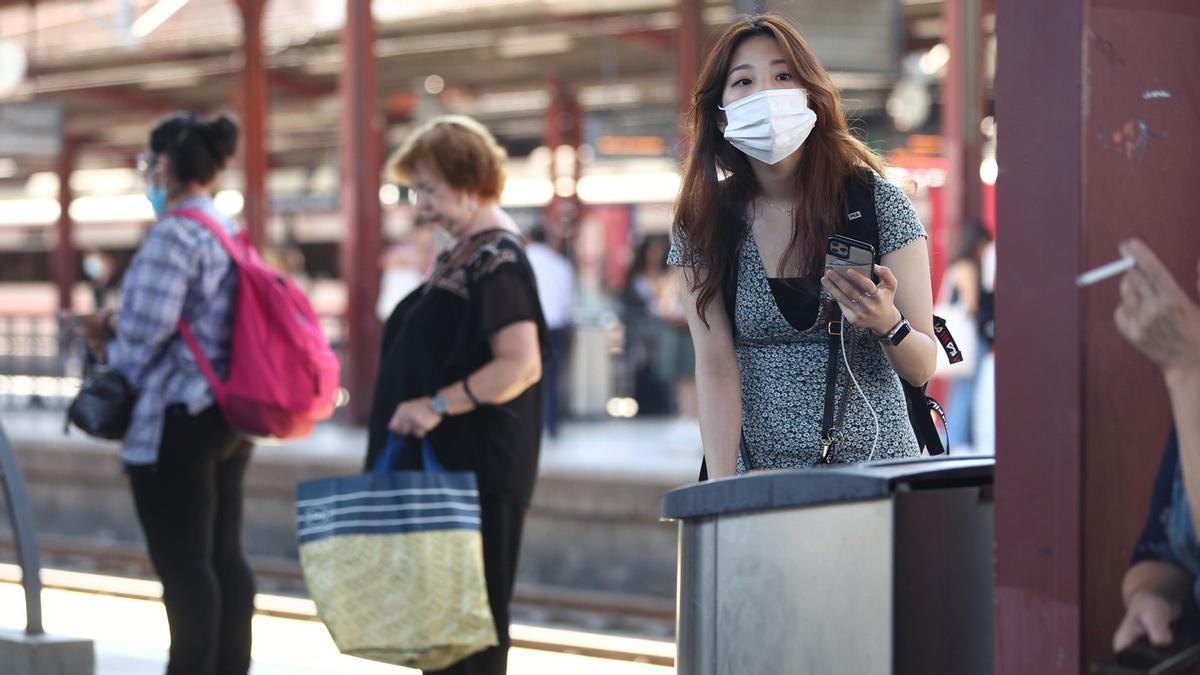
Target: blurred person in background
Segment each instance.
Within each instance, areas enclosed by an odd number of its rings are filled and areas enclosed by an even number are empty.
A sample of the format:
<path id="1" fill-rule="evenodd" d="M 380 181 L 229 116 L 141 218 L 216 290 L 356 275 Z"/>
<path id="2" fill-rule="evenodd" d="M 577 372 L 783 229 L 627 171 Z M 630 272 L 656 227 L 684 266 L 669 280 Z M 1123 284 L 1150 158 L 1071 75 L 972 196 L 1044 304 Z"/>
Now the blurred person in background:
<path id="1" fill-rule="evenodd" d="M 626 368 L 631 379 L 632 397 L 637 400 L 639 415 L 665 415 L 671 411 L 670 383 L 663 378 L 661 350 L 666 324 L 662 315 L 661 298 L 668 242 L 663 237 L 647 236 L 636 248 L 620 295 L 621 317 L 625 333 Z"/>
<path id="2" fill-rule="evenodd" d="M 672 386 L 673 408 L 689 426 L 694 423 L 698 415 L 695 380 L 695 353 L 688 325 L 684 297 L 677 275 L 663 273 L 658 278 L 657 299 L 658 313 L 663 325 L 658 356 L 658 370 L 660 378 Z"/>
<path id="3" fill-rule="evenodd" d="M 82 260 L 82 270 L 92 295 L 93 301 L 93 308 L 97 311 L 104 310 L 110 306 L 110 292 L 114 290 L 115 283 L 117 279 L 115 261 L 112 255 L 102 250 L 94 249 L 85 253 Z"/>
<path id="4" fill-rule="evenodd" d="M 1194 615 L 1200 599 L 1200 551 L 1193 514 L 1200 513 L 1200 304 L 1178 284 L 1156 255 L 1141 241 L 1133 240 L 1122 243 L 1120 253 L 1135 259 L 1136 265 L 1121 281 L 1121 301 L 1113 316 L 1118 331 L 1159 369 L 1167 389 L 1174 421 L 1155 480 L 1150 511 L 1121 587 L 1126 613 L 1113 638 L 1114 650 L 1121 651 L 1145 635 L 1153 645 L 1166 646 L 1174 639 L 1170 623 L 1187 613 Z M 1200 267 L 1198 263 L 1196 288 L 1200 291 Z"/>
<path id="5" fill-rule="evenodd" d="M 542 370 L 550 340 L 524 243 L 512 218 L 497 204 L 504 184 L 506 154 L 482 124 L 463 116 L 440 116 L 416 129 L 388 163 L 396 179 L 416 191 L 418 216 L 437 224 L 453 237 L 453 243 L 439 258 L 429 280 L 398 303 L 385 324 L 380 369 L 368 426 L 369 440 L 366 467 L 371 470 L 391 433 L 404 437 L 406 446 L 397 469 L 417 469 L 425 465 L 423 441 L 428 440 L 432 460 L 451 471 L 474 471 L 478 479 L 486 586 L 500 643 L 437 673 L 502 675 L 507 669 L 509 612 L 523 525 L 536 478 L 542 427 Z"/>
<path id="6" fill-rule="evenodd" d="M 382 272 L 379 294 L 375 312 L 381 321 L 386 321 L 398 303 L 421 285 L 430 272 L 437 256 L 436 244 L 432 225 L 422 222 L 416 222 L 409 232 L 393 245 L 386 249 L 380 260 Z"/>
<path id="7" fill-rule="evenodd" d="M 821 462 L 848 462 L 919 455 L 920 447 L 908 417 L 901 377 L 914 386 L 926 384 L 936 366 L 927 235 L 913 207 L 901 189 L 881 178 L 885 168 L 877 155 L 849 132 L 838 89 L 794 26 L 776 14 L 749 16 L 733 24 L 716 40 L 694 91 L 687 132 L 691 146 L 676 207 L 670 264 L 682 267 L 689 324 L 695 347 L 700 426 L 709 477 L 725 477 L 754 468 L 806 468 Z M 850 190 L 868 192 L 873 202 L 882 264 L 872 268 L 877 282 L 855 271 L 825 270 L 827 240 L 849 217 L 843 205 Z M 838 375 L 833 393 L 846 409 L 827 437 L 824 425 L 827 367 Z M 843 358 L 830 365 L 829 335 L 842 335 L 858 386 L 851 386 Z M 732 308 L 725 307 L 727 282 L 737 279 Z M 833 302 L 841 310 L 841 320 L 833 322 Z"/>
<path id="8" fill-rule="evenodd" d="M 253 446 L 225 423 L 209 386 L 177 327 L 186 318 L 219 377 L 224 377 L 228 368 L 237 272 L 222 244 L 201 222 L 173 213 L 178 209 L 200 209 L 234 237 L 241 228 L 217 210 L 212 199 L 214 184 L 236 149 L 240 128 L 229 114 L 206 118 L 193 113 L 177 113 L 160 120 L 150 132 L 148 148 L 141 159 L 148 197 L 158 218 L 135 254 L 123 278 L 119 311 L 91 316 L 84 327 L 90 343 L 104 346 L 109 366 L 122 374 L 138 394 L 121 454 L 152 563 L 160 579 L 171 638 L 167 675 L 245 674 L 249 671 L 255 583 L 242 549 L 243 480 Z"/>
<path id="9" fill-rule="evenodd" d="M 956 248 L 944 273 L 945 279 L 942 286 L 942 295 L 938 301 L 960 307 L 973 326 L 964 335 L 976 334 L 973 344 L 962 345 L 968 349 L 975 349 L 976 353 L 972 356 L 974 371 L 950 383 L 948 414 L 948 442 L 959 450 L 967 450 L 973 446 L 974 404 L 980 367 L 991 346 L 990 332 L 994 316 L 992 291 L 984 288 L 983 261 L 994 238 L 980 220 L 972 219 L 965 224 L 959 235 Z M 957 325 L 950 325 L 951 332 L 959 329 Z"/>
<path id="10" fill-rule="evenodd" d="M 543 381 L 545 387 L 544 426 L 551 439 L 558 436 L 563 400 L 561 392 L 562 381 L 569 363 L 576 276 L 574 267 L 568 258 L 547 243 L 545 228 L 536 225 L 530 232 L 526 253 L 537 283 L 539 297 L 549 331 L 552 352 L 544 364 Z"/>

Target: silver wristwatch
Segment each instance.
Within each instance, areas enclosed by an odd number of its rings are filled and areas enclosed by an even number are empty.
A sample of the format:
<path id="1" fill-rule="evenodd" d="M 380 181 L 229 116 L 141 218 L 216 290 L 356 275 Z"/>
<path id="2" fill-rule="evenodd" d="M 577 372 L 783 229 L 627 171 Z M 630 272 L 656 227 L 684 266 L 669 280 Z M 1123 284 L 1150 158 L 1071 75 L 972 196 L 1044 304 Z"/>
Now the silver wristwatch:
<path id="1" fill-rule="evenodd" d="M 907 320 L 902 314 L 900 321 L 889 331 L 887 335 L 880 339 L 894 346 L 898 346 L 911 331 L 911 326 Z"/>
<path id="2" fill-rule="evenodd" d="M 443 397 L 439 395 L 434 395 L 430 400 L 430 406 L 434 413 L 440 416 L 447 416 L 449 407 L 447 400 Z"/>

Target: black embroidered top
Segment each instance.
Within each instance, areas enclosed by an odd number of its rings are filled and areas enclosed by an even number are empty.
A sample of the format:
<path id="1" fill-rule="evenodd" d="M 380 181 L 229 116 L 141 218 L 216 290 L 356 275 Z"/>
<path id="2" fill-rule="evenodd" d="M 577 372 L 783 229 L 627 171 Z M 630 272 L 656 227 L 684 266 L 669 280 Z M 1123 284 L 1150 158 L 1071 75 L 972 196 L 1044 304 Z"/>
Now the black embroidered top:
<path id="1" fill-rule="evenodd" d="M 387 424 L 399 403 L 430 395 L 482 368 L 493 359 L 489 339 L 506 326 L 523 321 L 536 322 L 544 360 L 548 355 L 548 336 L 533 276 L 519 236 L 502 230 L 489 230 L 463 240 L 441 256 L 430 280 L 399 303 L 385 324 L 382 355 L 369 424 L 368 468 L 387 440 Z M 428 436 L 437 459 L 450 470 L 475 470 L 481 491 L 528 503 L 536 476 L 542 424 L 542 385 L 538 382 L 511 402 L 496 406 L 485 406 L 464 415 L 448 416 Z M 417 468 L 420 463 L 419 443 L 411 439 L 398 469 Z"/>

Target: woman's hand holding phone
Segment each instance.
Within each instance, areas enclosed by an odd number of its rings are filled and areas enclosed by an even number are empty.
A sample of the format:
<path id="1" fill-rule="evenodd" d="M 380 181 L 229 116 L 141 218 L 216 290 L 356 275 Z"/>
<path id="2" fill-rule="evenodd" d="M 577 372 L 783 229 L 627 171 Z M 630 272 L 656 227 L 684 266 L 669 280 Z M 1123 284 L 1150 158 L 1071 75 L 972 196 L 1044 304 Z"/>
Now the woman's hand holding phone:
<path id="1" fill-rule="evenodd" d="M 853 325 L 869 329 L 878 336 L 886 335 L 901 319 L 901 314 L 893 303 L 898 285 L 897 279 L 889 268 L 876 264 L 873 269 L 880 282 L 875 283 L 856 270 L 827 269 L 821 280 L 823 287 L 840 306 L 844 318 Z"/>
<path id="2" fill-rule="evenodd" d="M 91 353 L 98 358 L 104 358 L 107 344 L 113 337 L 113 327 L 112 323 L 114 315 L 111 311 L 102 311 L 87 313 L 74 313 L 67 315 L 73 330 L 85 340 Z"/>

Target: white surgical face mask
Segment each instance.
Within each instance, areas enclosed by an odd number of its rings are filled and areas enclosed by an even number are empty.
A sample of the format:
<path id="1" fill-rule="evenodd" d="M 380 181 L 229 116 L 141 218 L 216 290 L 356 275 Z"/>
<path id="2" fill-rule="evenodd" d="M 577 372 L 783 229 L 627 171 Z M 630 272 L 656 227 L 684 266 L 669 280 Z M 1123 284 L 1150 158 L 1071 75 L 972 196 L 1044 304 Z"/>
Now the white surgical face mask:
<path id="1" fill-rule="evenodd" d="M 773 165 L 795 152 L 803 143 L 815 125 L 816 113 L 807 107 L 807 94 L 801 89 L 772 89 L 761 91 L 734 102 L 726 107 L 717 107 L 726 113 L 727 123 L 723 136 L 735 147 L 744 153 L 767 164 Z"/>

